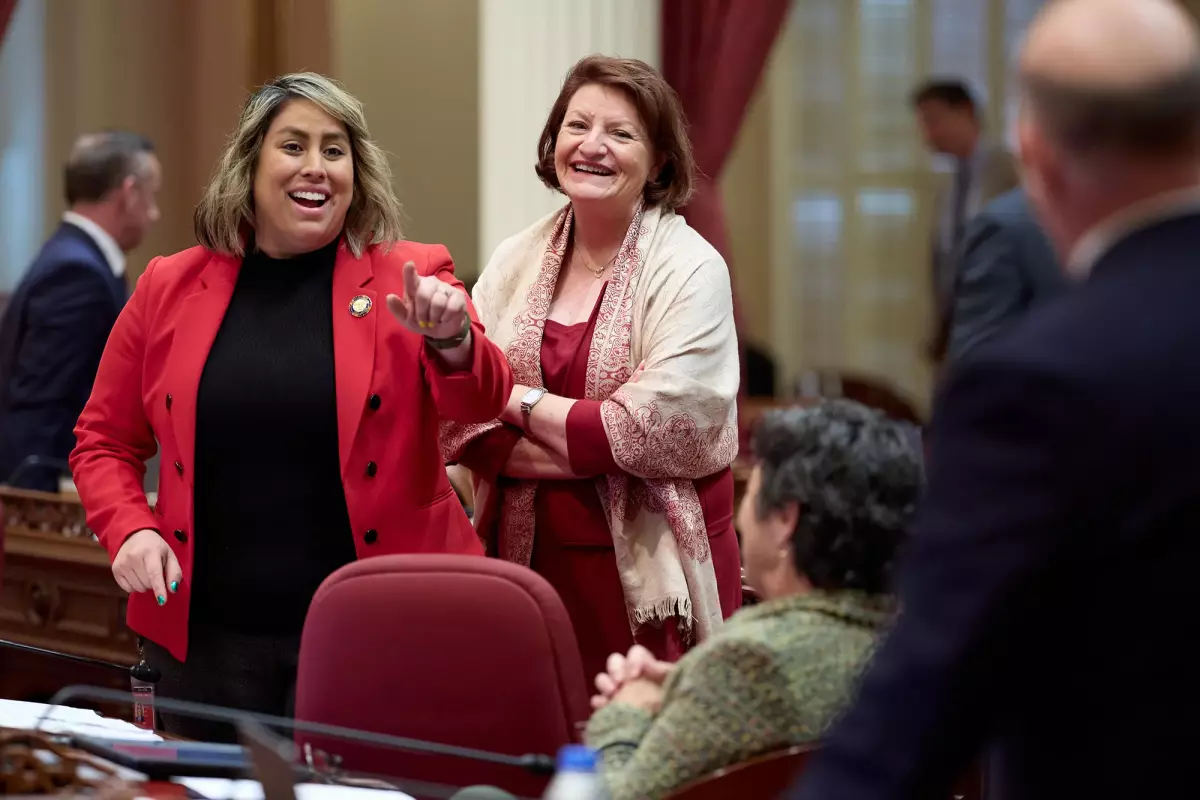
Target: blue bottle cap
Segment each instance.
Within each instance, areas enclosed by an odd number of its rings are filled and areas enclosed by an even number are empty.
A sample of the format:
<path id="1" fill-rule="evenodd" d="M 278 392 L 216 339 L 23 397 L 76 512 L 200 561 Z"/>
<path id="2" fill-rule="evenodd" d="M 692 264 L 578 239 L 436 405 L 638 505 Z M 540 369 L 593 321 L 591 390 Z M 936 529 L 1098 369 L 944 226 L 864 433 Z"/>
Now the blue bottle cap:
<path id="1" fill-rule="evenodd" d="M 557 756 L 557 769 L 561 771 L 584 772 L 591 772 L 596 770 L 597 753 L 592 749 L 584 745 L 572 744 L 561 747 Z"/>

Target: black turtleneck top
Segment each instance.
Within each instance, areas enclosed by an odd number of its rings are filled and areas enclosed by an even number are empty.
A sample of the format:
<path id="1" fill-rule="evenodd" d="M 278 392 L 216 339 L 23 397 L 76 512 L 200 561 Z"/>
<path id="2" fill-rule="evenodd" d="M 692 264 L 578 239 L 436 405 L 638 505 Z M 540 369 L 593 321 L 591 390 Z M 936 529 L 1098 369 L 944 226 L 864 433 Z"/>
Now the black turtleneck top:
<path id="1" fill-rule="evenodd" d="M 190 609 L 193 623 L 250 633 L 288 634 L 300 632 L 313 593 L 325 577 L 356 557 L 340 470 L 332 321 L 332 279 L 338 241 L 297 258 L 275 260 L 257 251 L 244 257 L 232 297 L 204 367 L 197 395 L 194 501 L 195 561 Z"/>

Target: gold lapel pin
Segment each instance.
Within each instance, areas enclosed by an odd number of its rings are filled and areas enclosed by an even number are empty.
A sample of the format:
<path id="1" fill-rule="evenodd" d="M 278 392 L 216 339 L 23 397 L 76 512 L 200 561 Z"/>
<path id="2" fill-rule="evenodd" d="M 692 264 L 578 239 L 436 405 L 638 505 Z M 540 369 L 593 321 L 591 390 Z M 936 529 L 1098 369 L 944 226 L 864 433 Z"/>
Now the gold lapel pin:
<path id="1" fill-rule="evenodd" d="M 357 295 L 351 301 L 349 307 L 349 311 L 351 315 L 357 318 L 365 317 L 370 311 L 373 305 L 370 297 L 366 295 Z"/>

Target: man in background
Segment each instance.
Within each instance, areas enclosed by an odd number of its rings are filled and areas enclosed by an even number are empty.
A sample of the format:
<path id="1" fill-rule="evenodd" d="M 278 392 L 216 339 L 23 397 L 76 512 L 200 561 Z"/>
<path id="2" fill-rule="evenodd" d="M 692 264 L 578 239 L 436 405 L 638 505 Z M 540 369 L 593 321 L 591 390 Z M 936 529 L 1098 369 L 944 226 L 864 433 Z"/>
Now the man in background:
<path id="1" fill-rule="evenodd" d="M 1023 189 L 1014 189 L 993 200 L 968 224 L 957 260 L 957 276 L 954 282 L 947 363 L 959 362 L 971 351 L 1011 326 L 1029 311 L 1059 295 L 1069 285 L 1065 272 Z"/>
<path id="2" fill-rule="evenodd" d="M 24 488 L 57 492 L 60 471 L 57 465 L 36 465 L 38 459 L 64 463 L 75 443 L 73 429 L 89 395 L 106 340 L 129 294 L 125 278 L 125 254 L 137 246 L 159 215 L 157 196 L 161 182 L 161 169 L 150 140 L 121 130 L 87 134 L 76 140 L 65 168 L 65 191 L 68 208 L 59 227 L 46 242 L 13 293 L 0 323 L 0 481 Z"/>
<path id="3" fill-rule="evenodd" d="M 1018 185 L 1018 180 L 1012 155 L 1001 145 L 987 141 L 983 134 L 982 112 L 967 86 L 959 80 L 932 80 L 913 91 L 912 103 L 924 142 L 929 152 L 953 159 L 954 169 L 949 186 L 941 188 L 936 198 L 931 250 L 932 307 L 934 311 L 933 330 L 928 345 L 928 354 L 935 364 L 940 364 L 946 355 L 953 311 L 953 293 L 956 270 L 956 255 L 968 222 L 987 202 Z"/>
<path id="4" fill-rule="evenodd" d="M 1200 541 L 1195 528 L 1200 516 L 1200 269 L 1200 31 L 1172 0 L 1058 0 L 1045 6 L 1028 31 L 1020 57 L 1021 112 L 1018 131 L 1023 180 L 1040 220 L 1077 284 L 951 369 L 933 415 L 928 486 L 899 583 L 899 616 L 865 675 L 854 702 L 802 776 L 802 800 L 900 800 L 949 796 L 952 783 L 985 758 L 990 800 L 1127 800 L 1195 796 L 1200 687 L 1195 668 L 1195 643 L 1200 640 Z"/>

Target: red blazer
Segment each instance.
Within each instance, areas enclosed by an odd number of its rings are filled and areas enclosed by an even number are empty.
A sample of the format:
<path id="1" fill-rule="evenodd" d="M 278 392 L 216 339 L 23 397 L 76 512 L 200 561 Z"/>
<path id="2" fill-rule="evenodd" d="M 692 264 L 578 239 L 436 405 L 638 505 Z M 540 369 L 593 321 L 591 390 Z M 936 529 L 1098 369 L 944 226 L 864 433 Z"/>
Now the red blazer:
<path id="1" fill-rule="evenodd" d="M 481 546 L 447 478 L 439 446 L 438 419 L 480 423 L 500 416 L 514 383 L 504 354 L 486 338 L 473 309 L 473 364 L 469 370 L 448 373 L 424 345 L 421 337 L 402 327 L 385 307 L 388 293 L 403 294 L 402 265 L 411 259 L 422 275 L 435 275 L 461 290 L 449 253 L 443 246 L 399 242 L 387 253 L 373 246 L 359 259 L 341 246 L 334 271 L 332 306 L 341 473 L 358 556 L 427 552 L 482 554 Z M 76 428 L 78 443 L 69 461 L 89 524 L 113 559 L 130 534 L 145 528 L 158 530 L 179 560 L 184 575 L 180 589 L 160 608 L 150 592 L 136 593 L 129 600 L 128 625 L 183 660 L 187 651 L 188 610 L 193 568 L 193 467 L 197 389 L 208 354 L 231 298 L 241 260 L 196 247 L 151 261 L 108 339 L 91 395 Z M 157 505 L 152 511 L 143 492 L 145 463 L 155 452 L 157 439 L 162 465 Z M 351 300 L 362 294 L 371 299 L 370 312 L 359 318 L 350 313 Z M 377 478 L 367 472 L 367 463 L 375 461 Z"/>

